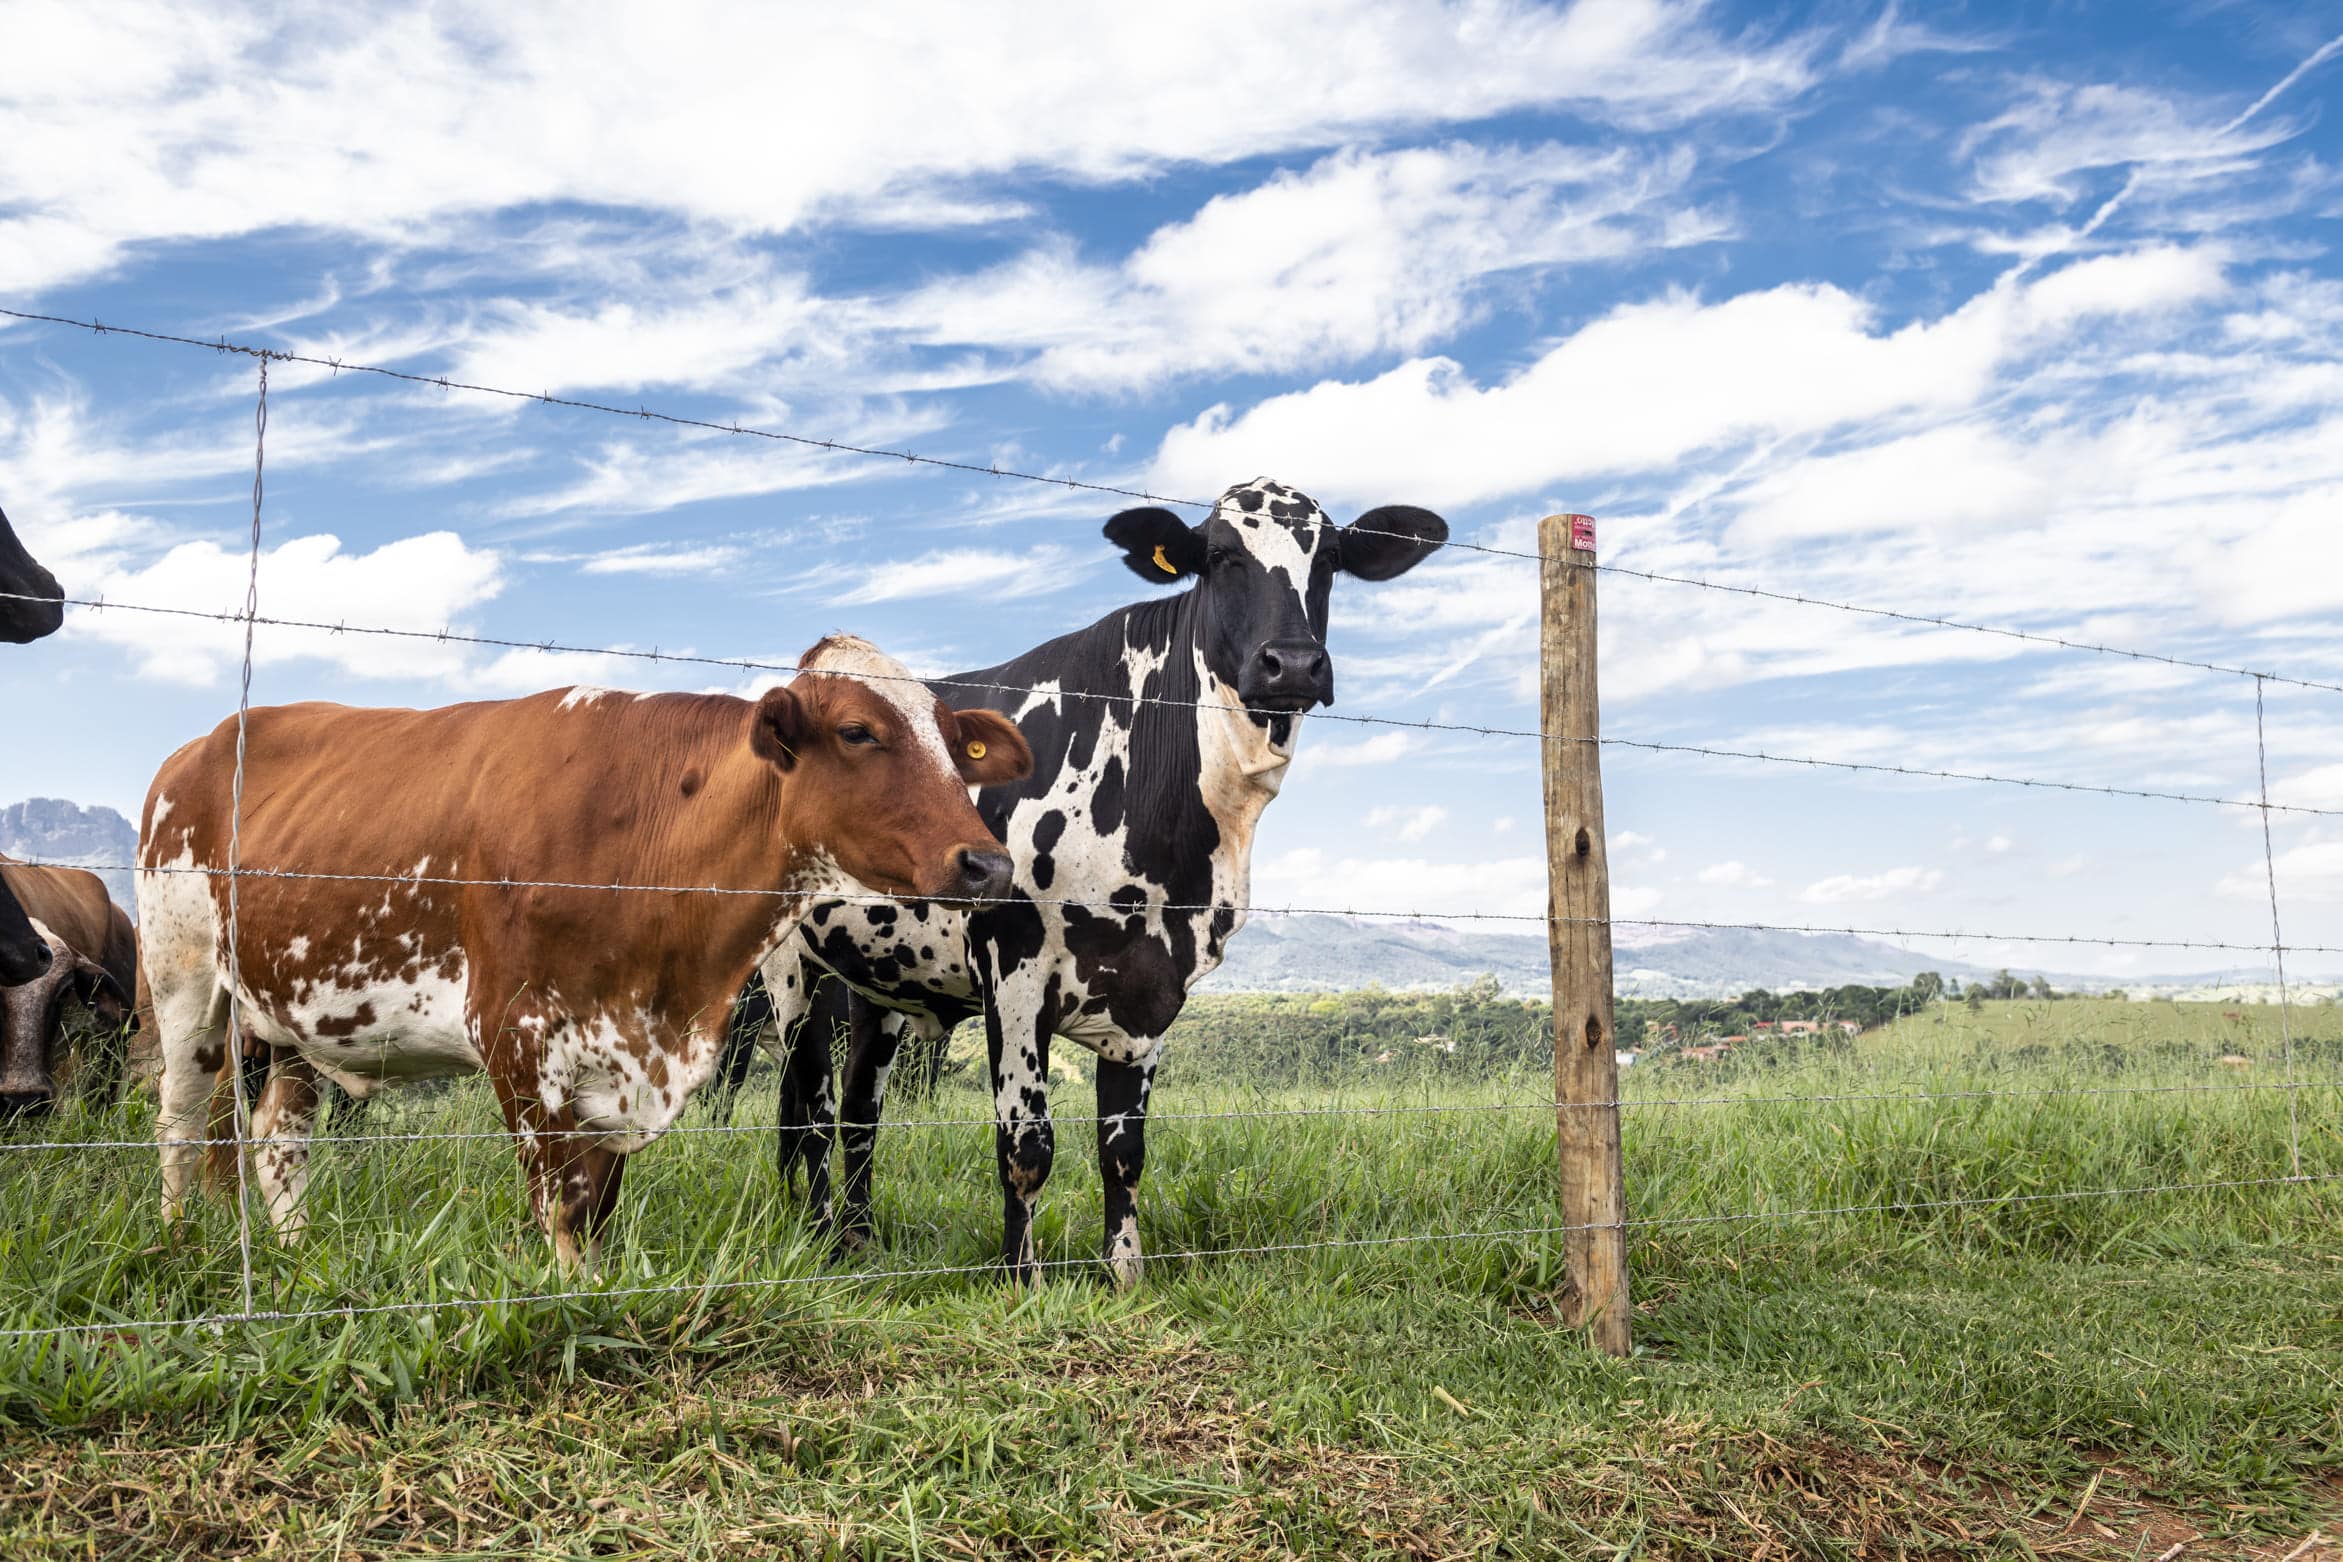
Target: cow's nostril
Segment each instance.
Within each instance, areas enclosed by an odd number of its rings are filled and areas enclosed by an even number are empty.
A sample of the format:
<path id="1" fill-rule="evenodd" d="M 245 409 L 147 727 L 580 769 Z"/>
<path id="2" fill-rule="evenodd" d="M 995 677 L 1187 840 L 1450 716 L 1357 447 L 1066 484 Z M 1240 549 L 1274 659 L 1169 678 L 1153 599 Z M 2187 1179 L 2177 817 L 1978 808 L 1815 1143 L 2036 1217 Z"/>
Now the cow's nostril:
<path id="1" fill-rule="evenodd" d="M 965 847 L 960 854 L 959 874 L 963 893 L 971 899 L 998 899 L 1012 886 L 1013 865 L 1006 852 Z"/>

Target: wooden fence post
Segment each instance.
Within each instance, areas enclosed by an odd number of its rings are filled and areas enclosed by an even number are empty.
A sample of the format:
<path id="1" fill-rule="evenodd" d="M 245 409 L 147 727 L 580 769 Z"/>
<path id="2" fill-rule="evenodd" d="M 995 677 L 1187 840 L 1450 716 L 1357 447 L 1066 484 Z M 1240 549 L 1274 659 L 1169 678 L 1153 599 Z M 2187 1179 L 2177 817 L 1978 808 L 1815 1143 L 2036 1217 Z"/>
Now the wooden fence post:
<path id="1" fill-rule="evenodd" d="M 1555 515 L 1541 521 L 1543 781 L 1549 868 L 1549 912 L 1560 1190 L 1565 1264 L 1572 1323 L 1589 1330 L 1594 1345 L 1615 1356 L 1630 1353 L 1631 1327 L 1625 1234 L 1625 1202 L 1613 1012 L 1613 960 L 1599 744 L 1599 716 L 1593 519 L 1582 515 Z"/>

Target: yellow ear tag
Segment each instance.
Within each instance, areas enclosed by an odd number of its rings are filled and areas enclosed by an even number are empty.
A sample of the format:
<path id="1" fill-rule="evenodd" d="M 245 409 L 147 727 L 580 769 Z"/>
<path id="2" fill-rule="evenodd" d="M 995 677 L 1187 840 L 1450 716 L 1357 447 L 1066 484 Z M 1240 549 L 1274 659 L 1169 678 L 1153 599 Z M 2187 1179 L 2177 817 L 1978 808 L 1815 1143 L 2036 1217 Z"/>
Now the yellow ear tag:
<path id="1" fill-rule="evenodd" d="M 980 761 L 985 757 L 988 751 L 986 744 L 981 741 L 972 741 L 966 744 L 965 751 L 969 759 Z"/>
<path id="2" fill-rule="evenodd" d="M 1164 545 L 1159 544 L 1155 548 L 1153 554 L 1153 561 L 1166 575 L 1176 575 L 1178 571 L 1176 566 L 1167 558 Z"/>

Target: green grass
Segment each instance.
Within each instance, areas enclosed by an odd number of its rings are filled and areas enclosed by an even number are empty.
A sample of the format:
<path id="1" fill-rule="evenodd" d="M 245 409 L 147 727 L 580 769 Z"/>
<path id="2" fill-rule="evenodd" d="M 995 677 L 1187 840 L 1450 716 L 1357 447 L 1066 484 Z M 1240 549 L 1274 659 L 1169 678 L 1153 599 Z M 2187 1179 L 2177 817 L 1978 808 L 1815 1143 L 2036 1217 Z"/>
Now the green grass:
<path id="1" fill-rule="evenodd" d="M 986 1265 L 998 1232 L 988 1129 L 890 1128 L 879 1155 L 881 1250 L 838 1263 L 773 1176 L 767 1135 L 679 1134 L 639 1157 L 595 1295 L 276 1324 L 1 1341 L 0 1556 L 347 1550 L 362 1555 L 1072 1554 L 1846 1556 L 2150 1555 L 2191 1534 L 2216 1555 L 2281 1554 L 2343 1507 L 2343 1181 L 2280 1185 L 2296 1135 L 2306 1177 L 2343 1173 L 2335 1052 L 2297 1046 L 2298 1091 L 2229 1088 L 2283 1082 L 2273 1014 L 2193 1006 L 2023 1002 L 1922 1015 L 1840 1050 L 1775 1047 L 1712 1065 L 1647 1060 L 1624 1083 L 1638 1354 L 1626 1362 L 1590 1355 L 1558 1321 L 1556 1241 L 1544 1236 L 1414 1238 L 1554 1224 L 1552 1118 L 1540 1109 L 1178 1121 L 1179 1113 L 1538 1102 L 1549 1083 L 1534 1066 L 1465 1075 L 1431 1052 L 1260 1092 L 1166 1067 L 1141 1211 L 1154 1254 L 1392 1237 L 1391 1243 L 1155 1262 L 1139 1290 L 1117 1294 L 1092 1272 L 1098 1198 L 1089 1124 L 1067 1124 L 1039 1235 L 1047 1257 L 1076 1260 L 1028 1293 L 983 1273 L 898 1277 L 888 1271 Z M 256 1237 L 255 1304 L 283 1311 L 519 1296 L 566 1288 L 527 1222 L 510 1148 L 497 1140 L 404 1144 L 399 1133 L 495 1130 L 486 1091 L 470 1084 L 378 1106 L 360 1142 L 320 1150 L 309 1239 L 292 1251 Z M 0 1151 L 0 1328 L 192 1315 L 240 1304 L 233 1211 L 215 1202 L 175 1233 L 158 1221 L 153 1151 Z M 54 1124 L 53 1138 L 141 1139 L 151 1125 L 140 1105 Z M 985 1098 L 965 1072 L 897 1117 L 981 1119 Z M 2178 1193 L 2026 1199 L 2210 1181 L 2261 1184 Z M 1087 1113 L 1087 1090 L 1067 1084 L 1059 1109 Z"/>

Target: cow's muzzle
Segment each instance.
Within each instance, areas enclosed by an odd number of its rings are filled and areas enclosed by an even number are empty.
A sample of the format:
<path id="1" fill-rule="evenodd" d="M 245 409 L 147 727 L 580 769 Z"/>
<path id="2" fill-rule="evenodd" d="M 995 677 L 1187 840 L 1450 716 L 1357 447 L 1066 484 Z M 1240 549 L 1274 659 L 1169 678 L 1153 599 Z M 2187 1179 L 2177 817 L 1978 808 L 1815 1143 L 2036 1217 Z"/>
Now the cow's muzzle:
<path id="1" fill-rule="evenodd" d="M 945 893 L 948 898 L 979 902 L 998 901 L 1008 895 L 1014 884 L 1014 864 L 1008 854 L 999 848 L 970 846 L 959 849 L 954 855 L 951 886 Z"/>
<path id="2" fill-rule="evenodd" d="M 1239 679 L 1239 695 L 1246 708 L 1288 713 L 1306 710 L 1316 703 L 1333 703 L 1331 663 L 1323 646 L 1314 639 L 1297 638 L 1268 641 L 1259 646 L 1248 659 Z"/>
<path id="3" fill-rule="evenodd" d="M 30 937 L 20 940 L 0 941 L 0 986 L 16 986 L 32 982 L 47 974 L 52 964 L 52 952 L 46 940 L 36 937 Z"/>

